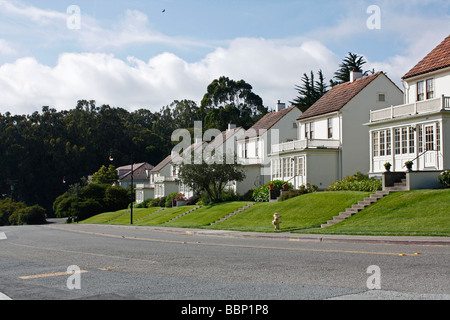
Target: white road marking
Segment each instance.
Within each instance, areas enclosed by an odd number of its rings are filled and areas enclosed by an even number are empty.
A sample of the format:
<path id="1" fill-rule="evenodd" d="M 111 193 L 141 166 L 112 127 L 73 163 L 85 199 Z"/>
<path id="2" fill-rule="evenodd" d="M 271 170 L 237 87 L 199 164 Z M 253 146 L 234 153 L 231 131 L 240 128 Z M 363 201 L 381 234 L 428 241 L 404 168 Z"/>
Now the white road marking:
<path id="1" fill-rule="evenodd" d="M 7 237 L 5 233 L 6 232 L 0 232 L 0 240 L 6 240 L 7 238 Z"/>
<path id="2" fill-rule="evenodd" d="M 0 292 L 0 300 L 13 300 L 11 298 Z"/>

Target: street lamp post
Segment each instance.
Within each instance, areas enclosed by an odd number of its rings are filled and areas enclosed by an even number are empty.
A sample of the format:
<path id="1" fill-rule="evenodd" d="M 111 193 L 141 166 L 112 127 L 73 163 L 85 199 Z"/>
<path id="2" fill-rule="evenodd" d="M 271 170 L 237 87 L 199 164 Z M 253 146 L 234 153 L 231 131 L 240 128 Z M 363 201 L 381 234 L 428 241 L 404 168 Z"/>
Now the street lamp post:
<path id="1" fill-rule="evenodd" d="M 133 189 L 134 177 L 133 158 L 131 154 L 131 184 L 130 189 L 131 187 L 130 198 L 130 223 L 132 226 L 133 222 Z"/>
<path id="2" fill-rule="evenodd" d="M 134 187 L 133 189 L 134 179 L 134 171 L 133 160 L 133 156 L 132 154 L 130 155 L 131 161 L 131 176 L 130 195 L 130 223 L 132 226 L 133 222 L 133 195 Z M 112 162 L 114 160 L 113 155 L 112 149 L 111 148 L 110 153 L 109 160 Z"/>

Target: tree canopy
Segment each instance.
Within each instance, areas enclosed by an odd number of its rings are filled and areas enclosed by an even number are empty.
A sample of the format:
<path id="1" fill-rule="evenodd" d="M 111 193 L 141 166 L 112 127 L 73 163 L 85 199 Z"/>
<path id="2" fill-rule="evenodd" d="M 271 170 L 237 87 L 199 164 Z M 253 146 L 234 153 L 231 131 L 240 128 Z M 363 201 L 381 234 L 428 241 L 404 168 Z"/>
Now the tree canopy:
<path id="1" fill-rule="evenodd" d="M 343 83 L 350 81 L 350 72 L 352 71 L 361 72 L 364 76 L 368 75 L 369 71 L 363 71 L 362 67 L 367 63 L 364 57 L 357 54 L 349 52 L 347 56 L 343 59 L 339 66 L 339 68 L 334 74 L 334 80 L 330 80 L 331 87 Z"/>
<path id="2" fill-rule="evenodd" d="M 193 130 L 194 121 L 203 121 L 205 130 L 212 127 L 224 131 L 230 121 L 248 128 L 267 111 L 260 97 L 253 92 L 251 86 L 243 80 L 236 81 L 223 77 L 213 81 L 210 85 L 200 107 L 192 100 L 176 100 L 156 112 L 143 108 L 130 112 L 123 108 L 106 105 L 98 106 L 94 100 L 79 100 L 73 109 L 60 111 L 47 106 L 29 115 L 13 115 L 8 112 L 0 115 L 0 199 L 7 196 L 30 205 L 38 204 L 44 207 L 49 214 L 53 213 L 52 205 L 56 198 L 68 191 L 69 186 L 74 184 L 82 178 L 91 175 L 103 166 L 107 167 L 111 164 L 117 167 L 130 164 L 132 158 L 134 163 L 145 162 L 156 165 L 170 153 L 174 146 L 170 136 L 177 129 Z M 115 157 L 112 163 L 108 159 L 111 151 Z"/>
<path id="3" fill-rule="evenodd" d="M 290 103 L 300 109 L 300 111 L 304 112 L 310 107 L 326 93 L 328 87 L 325 82 L 325 79 L 321 69 L 318 73 L 319 80 L 315 82 L 313 70 L 309 76 L 305 73 L 302 78 L 302 85 L 296 85 L 295 87 L 299 95 Z"/>

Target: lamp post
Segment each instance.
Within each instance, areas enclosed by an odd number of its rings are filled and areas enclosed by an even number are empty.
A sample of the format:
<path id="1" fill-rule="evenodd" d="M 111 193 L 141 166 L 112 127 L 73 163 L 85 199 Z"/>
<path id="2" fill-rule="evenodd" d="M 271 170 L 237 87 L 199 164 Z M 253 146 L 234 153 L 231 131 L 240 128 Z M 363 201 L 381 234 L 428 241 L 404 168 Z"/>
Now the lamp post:
<path id="1" fill-rule="evenodd" d="M 133 156 L 132 154 L 130 155 L 131 161 L 131 175 L 130 196 L 130 223 L 132 226 L 133 222 L 133 195 L 134 187 L 133 189 L 134 179 L 134 171 L 133 160 Z M 114 160 L 113 155 L 112 149 L 111 149 L 109 157 L 109 160 L 112 162 Z"/>

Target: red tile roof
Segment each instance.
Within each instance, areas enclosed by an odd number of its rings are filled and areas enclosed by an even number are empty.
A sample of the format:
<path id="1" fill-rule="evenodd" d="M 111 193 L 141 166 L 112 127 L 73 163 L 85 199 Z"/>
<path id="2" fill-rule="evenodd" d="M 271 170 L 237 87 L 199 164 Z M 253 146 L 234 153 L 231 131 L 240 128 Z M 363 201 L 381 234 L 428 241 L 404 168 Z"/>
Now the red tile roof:
<path id="1" fill-rule="evenodd" d="M 402 79 L 407 79 L 416 76 L 448 67 L 450 67 L 450 34 L 434 49 L 423 59 L 407 73 L 403 77 Z"/>
<path id="2" fill-rule="evenodd" d="M 372 75 L 358 79 L 353 82 L 348 82 L 338 85 L 334 87 L 330 90 L 300 116 L 297 120 L 300 120 L 341 110 L 344 106 L 381 74 L 383 74 L 381 71 Z"/>
<path id="3" fill-rule="evenodd" d="M 287 114 L 296 107 L 292 105 L 291 107 L 283 109 L 277 112 L 272 112 L 267 114 L 256 123 L 244 134 L 237 140 L 242 140 L 258 136 L 268 130 L 272 127 Z"/>

